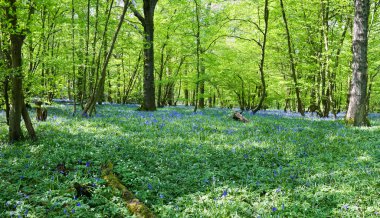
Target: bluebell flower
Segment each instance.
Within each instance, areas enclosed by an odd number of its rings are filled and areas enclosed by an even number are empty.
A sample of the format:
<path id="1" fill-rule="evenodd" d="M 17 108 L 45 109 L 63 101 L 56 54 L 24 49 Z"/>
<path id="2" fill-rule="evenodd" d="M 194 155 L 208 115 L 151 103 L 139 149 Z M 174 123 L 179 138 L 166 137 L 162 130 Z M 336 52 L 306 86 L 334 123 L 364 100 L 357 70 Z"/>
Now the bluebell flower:
<path id="1" fill-rule="evenodd" d="M 92 162 L 88 161 L 86 163 L 86 167 L 90 167 L 90 163 Z"/>
<path id="2" fill-rule="evenodd" d="M 272 210 L 272 212 L 276 212 L 278 209 L 275 207 L 273 207 Z"/>
<path id="3" fill-rule="evenodd" d="M 75 205 L 79 207 L 81 206 L 81 203 L 79 202 Z"/>
<path id="4" fill-rule="evenodd" d="M 75 209 L 72 209 L 71 213 L 75 213 Z"/>
<path id="5" fill-rule="evenodd" d="M 161 199 L 164 198 L 164 194 L 161 193 L 159 196 Z"/>
<path id="6" fill-rule="evenodd" d="M 273 172 L 274 177 L 278 176 L 277 175 L 277 171 L 275 169 Z"/>
<path id="7" fill-rule="evenodd" d="M 152 190 L 153 188 L 151 184 L 148 184 L 148 189 Z"/>
<path id="8" fill-rule="evenodd" d="M 350 206 L 346 204 L 342 206 L 342 209 L 347 210 L 349 207 Z"/>
<path id="9" fill-rule="evenodd" d="M 226 197 L 228 193 L 227 190 L 228 189 L 224 190 L 221 196 L 222 197 Z"/>

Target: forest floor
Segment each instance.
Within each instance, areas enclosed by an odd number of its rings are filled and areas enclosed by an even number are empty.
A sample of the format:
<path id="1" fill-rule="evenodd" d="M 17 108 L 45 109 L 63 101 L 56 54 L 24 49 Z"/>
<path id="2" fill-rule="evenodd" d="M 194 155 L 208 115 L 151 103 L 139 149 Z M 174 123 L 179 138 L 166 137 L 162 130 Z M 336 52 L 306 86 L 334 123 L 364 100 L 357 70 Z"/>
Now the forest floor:
<path id="1" fill-rule="evenodd" d="M 160 217 L 380 217 L 380 116 L 371 114 L 372 127 L 365 128 L 346 127 L 342 119 L 321 119 L 310 117 L 304 118 L 276 111 L 261 112 L 255 115 L 244 114 L 251 122 L 243 123 L 231 120 L 232 110 L 222 109 L 206 109 L 195 114 L 190 107 L 173 107 L 160 109 L 156 112 L 138 112 L 136 106 L 98 105 L 98 114 L 92 118 L 83 118 L 79 115 L 72 117 L 72 105 L 55 105 L 48 108 L 48 121 L 33 123 L 40 139 L 36 142 L 26 141 L 12 145 L 7 144 L 7 127 L 4 123 L 5 115 L 0 112 L 0 207 L 0 217 L 130 217 L 120 195 L 109 188 L 100 174 L 100 167 L 110 160 L 114 165 L 114 170 L 126 187 L 145 203 Z M 74 182 L 81 184 L 91 184 L 92 198 L 75 195 Z M 66 169 L 56 169 L 63 162 Z"/>

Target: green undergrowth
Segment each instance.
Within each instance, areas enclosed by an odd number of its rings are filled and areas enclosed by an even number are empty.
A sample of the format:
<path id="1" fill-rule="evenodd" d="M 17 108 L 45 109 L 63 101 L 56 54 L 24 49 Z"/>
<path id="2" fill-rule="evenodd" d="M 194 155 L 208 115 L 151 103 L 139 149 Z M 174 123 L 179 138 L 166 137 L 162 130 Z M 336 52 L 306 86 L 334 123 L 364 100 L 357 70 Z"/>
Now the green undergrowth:
<path id="1" fill-rule="evenodd" d="M 0 217 L 130 217 L 120 195 L 107 186 L 100 174 L 100 166 L 109 161 L 113 162 L 115 172 L 127 187 L 159 217 L 380 217 L 380 116 L 371 117 L 372 127 L 364 128 L 346 127 L 343 120 L 324 120 L 283 116 L 279 114 L 245 114 L 250 123 L 240 123 L 231 119 L 232 111 L 223 109 L 206 109 L 197 113 L 192 113 L 192 108 L 182 107 L 160 109 L 156 112 L 142 112 L 131 106 L 98 106 L 98 114 L 91 118 L 83 118 L 79 115 L 71 116 L 72 107 L 62 105 L 50 106 L 48 121 L 34 123 L 39 138 L 37 142 L 26 141 L 12 145 L 6 145 L 7 125 L 0 125 L 1 150 L 0 155 Z M 91 199 L 76 195 L 73 183 L 91 184 L 93 193 Z M 56 169 L 59 163 L 65 163 L 68 173 L 64 175 Z M 0 122 L 5 120 L 4 113 L 0 114 Z"/>

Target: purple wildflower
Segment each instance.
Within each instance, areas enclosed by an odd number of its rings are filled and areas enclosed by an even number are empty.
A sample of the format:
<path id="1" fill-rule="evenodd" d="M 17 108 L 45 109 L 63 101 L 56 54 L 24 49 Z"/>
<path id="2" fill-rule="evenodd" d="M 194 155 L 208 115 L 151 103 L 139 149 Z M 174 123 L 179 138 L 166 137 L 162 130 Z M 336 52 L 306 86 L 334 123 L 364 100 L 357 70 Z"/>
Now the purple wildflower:
<path id="1" fill-rule="evenodd" d="M 222 197 L 226 197 L 228 193 L 227 190 L 228 189 L 224 190 L 221 196 Z"/>

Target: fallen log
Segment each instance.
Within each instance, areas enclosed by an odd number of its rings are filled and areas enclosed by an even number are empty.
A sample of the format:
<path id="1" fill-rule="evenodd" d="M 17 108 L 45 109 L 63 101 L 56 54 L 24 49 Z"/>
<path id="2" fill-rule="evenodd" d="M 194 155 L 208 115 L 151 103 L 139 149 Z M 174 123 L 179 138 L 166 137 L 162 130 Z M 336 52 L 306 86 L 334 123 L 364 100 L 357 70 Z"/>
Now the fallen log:
<path id="1" fill-rule="evenodd" d="M 137 217 L 152 218 L 156 217 L 147 206 L 136 198 L 133 193 L 126 188 L 121 182 L 117 176 L 113 173 L 113 164 L 109 162 L 109 163 L 103 165 L 101 171 L 103 179 L 105 179 L 110 187 L 121 192 L 122 194 L 122 198 L 124 201 L 128 209 L 131 213 Z"/>
<path id="2" fill-rule="evenodd" d="M 235 120 L 240 121 L 245 123 L 249 122 L 249 120 L 245 118 L 242 114 L 244 112 L 240 111 L 242 112 L 236 112 L 234 113 L 232 118 Z"/>

